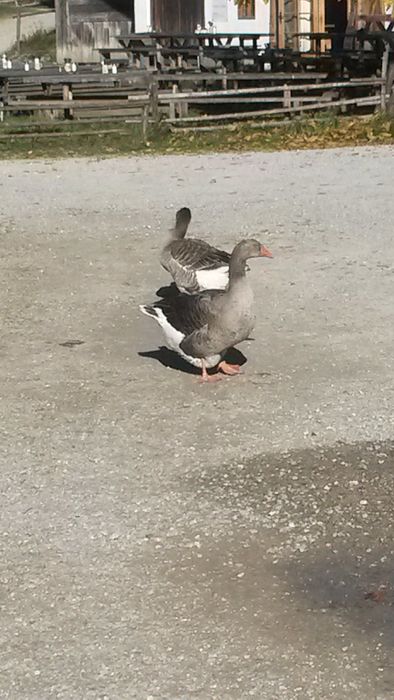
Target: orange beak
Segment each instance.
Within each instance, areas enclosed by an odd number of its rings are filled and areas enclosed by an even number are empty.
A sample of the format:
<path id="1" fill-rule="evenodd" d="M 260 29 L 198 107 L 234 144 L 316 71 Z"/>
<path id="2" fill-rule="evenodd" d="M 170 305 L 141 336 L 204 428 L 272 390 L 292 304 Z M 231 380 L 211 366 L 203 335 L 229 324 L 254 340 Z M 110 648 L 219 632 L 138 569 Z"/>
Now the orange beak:
<path id="1" fill-rule="evenodd" d="M 265 245 L 262 245 L 260 249 L 260 256 L 264 257 L 273 258 L 273 255 Z"/>

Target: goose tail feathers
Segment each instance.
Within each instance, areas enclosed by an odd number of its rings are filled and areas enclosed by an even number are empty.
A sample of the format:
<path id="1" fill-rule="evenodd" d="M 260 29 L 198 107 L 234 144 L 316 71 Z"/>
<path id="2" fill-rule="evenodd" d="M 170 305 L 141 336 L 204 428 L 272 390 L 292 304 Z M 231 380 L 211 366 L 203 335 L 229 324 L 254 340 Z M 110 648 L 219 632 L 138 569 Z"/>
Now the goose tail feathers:
<path id="1" fill-rule="evenodd" d="M 177 239 L 182 239 L 186 234 L 189 225 L 191 220 L 191 212 L 189 208 L 183 207 L 176 212 L 175 228 L 169 229 L 173 237 Z"/>
<path id="2" fill-rule="evenodd" d="M 141 312 L 148 316 L 158 319 L 158 315 L 157 311 L 153 305 L 140 305 L 139 307 Z"/>

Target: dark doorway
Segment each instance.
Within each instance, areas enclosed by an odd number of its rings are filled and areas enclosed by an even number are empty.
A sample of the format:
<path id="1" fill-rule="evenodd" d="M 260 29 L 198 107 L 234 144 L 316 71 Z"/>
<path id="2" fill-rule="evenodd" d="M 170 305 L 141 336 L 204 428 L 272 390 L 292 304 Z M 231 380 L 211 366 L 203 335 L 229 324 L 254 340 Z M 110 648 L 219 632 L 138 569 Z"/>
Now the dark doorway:
<path id="1" fill-rule="evenodd" d="M 204 0 L 151 0 L 152 20 L 152 26 L 154 31 L 177 33 L 193 33 L 198 25 L 204 26 Z"/>
<path id="2" fill-rule="evenodd" d="M 340 34 L 346 32 L 347 24 L 347 0 L 325 0 L 325 31 Z M 344 37 L 335 37 L 332 42 L 332 46 L 333 52 L 341 50 L 343 47 Z"/>

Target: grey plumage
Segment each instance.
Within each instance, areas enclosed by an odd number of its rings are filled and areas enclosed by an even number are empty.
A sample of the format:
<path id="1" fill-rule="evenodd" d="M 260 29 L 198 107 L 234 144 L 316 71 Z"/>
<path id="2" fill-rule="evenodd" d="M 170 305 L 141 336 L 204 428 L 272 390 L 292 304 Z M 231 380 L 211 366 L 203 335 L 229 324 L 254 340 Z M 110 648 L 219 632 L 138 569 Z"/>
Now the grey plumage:
<path id="1" fill-rule="evenodd" d="M 272 257 L 268 250 L 253 238 L 239 242 L 234 249 L 230 259 L 229 272 L 229 284 L 226 291 L 218 290 L 206 291 L 195 295 L 181 294 L 159 301 L 147 306 L 141 306 L 141 310 L 146 314 L 155 318 L 162 327 L 169 345 L 190 362 L 198 366 L 214 366 L 228 349 L 248 338 L 254 326 L 254 315 L 252 309 L 253 295 L 245 275 L 247 258 L 262 256 Z"/>
<path id="2" fill-rule="evenodd" d="M 163 268 L 170 273 L 179 290 L 186 293 L 194 294 L 209 288 L 220 288 L 224 289 L 228 282 L 228 268 L 230 260 L 230 253 L 216 248 L 201 239 L 184 239 L 191 219 L 190 209 L 182 208 L 177 212 L 175 226 L 171 231 L 171 237 L 161 252 L 160 261 Z"/>

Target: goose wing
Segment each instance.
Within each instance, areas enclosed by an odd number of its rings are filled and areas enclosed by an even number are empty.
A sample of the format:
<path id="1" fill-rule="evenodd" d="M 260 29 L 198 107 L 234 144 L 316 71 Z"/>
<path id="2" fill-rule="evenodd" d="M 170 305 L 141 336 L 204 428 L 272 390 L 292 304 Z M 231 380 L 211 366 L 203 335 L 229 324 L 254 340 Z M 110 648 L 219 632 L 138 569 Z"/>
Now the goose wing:
<path id="1" fill-rule="evenodd" d="M 191 270 L 195 271 L 202 270 L 213 270 L 230 264 L 230 254 L 225 251 L 220 250 L 199 239 L 187 239 L 185 240 L 174 241 L 171 245 L 171 255 L 176 263 L 186 270 Z"/>
<path id="2" fill-rule="evenodd" d="M 215 309 L 218 298 L 223 292 L 218 291 L 208 291 L 195 295 L 181 294 L 156 302 L 149 308 L 153 309 L 161 309 L 168 322 L 173 328 L 187 336 L 195 331 L 204 327 L 210 320 L 215 313 Z"/>

